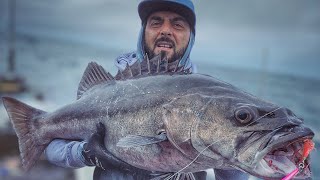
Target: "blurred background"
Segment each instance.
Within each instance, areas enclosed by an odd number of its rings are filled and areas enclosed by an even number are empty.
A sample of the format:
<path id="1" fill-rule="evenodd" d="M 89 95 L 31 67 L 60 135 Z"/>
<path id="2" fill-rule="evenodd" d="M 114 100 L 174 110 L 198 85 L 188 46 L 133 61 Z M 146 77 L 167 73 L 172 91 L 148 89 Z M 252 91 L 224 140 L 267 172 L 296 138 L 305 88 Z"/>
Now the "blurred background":
<path id="1" fill-rule="evenodd" d="M 253 94 L 290 109 L 297 115 L 304 118 L 306 123 L 316 134 L 314 140 L 319 150 L 320 111 L 320 0 L 303 1 L 299 0 L 270 0 L 266 1 L 248 0 L 237 1 L 211 0 L 209 1 L 194 1 L 197 16 L 196 41 L 191 56 L 200 73 L 208 74 L 233 84 Z M 91 61 L 96 61 L 113 74 L 117 71 L 113 62 L 115 58 L 121 54 L 135 50 L 140 26 L 140 21 L 137 11 L 138 0 L 123 1 L 115 0 L 57 0 L 53 1 L 45 0 L 0 0 L 0 96 L 12 96 L 32 106 L 47 111 L 52 111 L 75 100 L 78 84 L 86 65 Z M 21 171 L 16 137 L 3 106 L 0 101 L 0 179 L 92 179 L 92 168 L 82 168 L 78 170 L 63 169 L 49 164 L 43 157 L 32 172 L 26 175 Z M 311 156 L 313 175 L 313 179 L 320 179 L 320 161 L 320 152 L 314 150 Z"/>

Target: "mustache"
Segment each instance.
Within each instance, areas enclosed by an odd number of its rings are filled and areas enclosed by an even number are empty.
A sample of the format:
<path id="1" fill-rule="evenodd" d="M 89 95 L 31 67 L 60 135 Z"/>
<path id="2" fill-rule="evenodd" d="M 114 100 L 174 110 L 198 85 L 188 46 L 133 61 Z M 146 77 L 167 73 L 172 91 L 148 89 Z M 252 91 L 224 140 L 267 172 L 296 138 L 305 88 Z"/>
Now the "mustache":
<path id="1" fill-rule="evenodd" d="M 174 41 L 167 37 L 162 37 L 160 38 L 155 41 L 155 45 L 156 45 L 160 42 L 166 42 L 171 44 L 173 48 L 175 47 L 175 43 L 173 42 Z"/>

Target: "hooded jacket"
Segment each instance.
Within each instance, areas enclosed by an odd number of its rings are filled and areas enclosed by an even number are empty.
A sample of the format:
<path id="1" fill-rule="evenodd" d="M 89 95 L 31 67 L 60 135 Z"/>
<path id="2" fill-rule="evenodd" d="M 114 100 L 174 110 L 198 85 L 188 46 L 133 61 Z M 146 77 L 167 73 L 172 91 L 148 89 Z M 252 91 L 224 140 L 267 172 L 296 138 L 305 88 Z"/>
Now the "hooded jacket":
<path id="1" fill-rule="evenodd" d="M 189 24 L 191 29 L 189 41 L 188 45 L 184 54 L 180 60 L 179 67 L 183 67 L 183 69 L 191 69 L 191 72 L 195 73 L 196 69 L 195 65 L 191 62 L 190 58 L 190 54 L 195 41 L 195 33 L 196 17 L 193 3 L 189 0 L 144 0 L 138 5 L 138 10 L 139 16 L 141 20 L 141 27 L 137 43 L 137 50 L 134 52 L 127 53 L 119 56 L 115 61 L 115 65 L 117 66 L 119 70 L 124 70 L 127 64 L 131 65 L 138 61 L 142 61 L 146 54 L 144 44 L 144 37 L 146 25 L 147 20 L 150 14 L 159 11 L 171 11 L 177 13 L 186 19 Z"/>

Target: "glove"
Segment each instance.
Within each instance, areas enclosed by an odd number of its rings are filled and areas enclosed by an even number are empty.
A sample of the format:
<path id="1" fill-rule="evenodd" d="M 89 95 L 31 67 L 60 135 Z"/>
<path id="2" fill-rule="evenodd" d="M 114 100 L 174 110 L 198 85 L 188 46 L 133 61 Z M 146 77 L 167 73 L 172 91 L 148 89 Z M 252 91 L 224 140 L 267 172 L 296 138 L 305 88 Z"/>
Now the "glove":
<path id="1" fill-rule="evenodd" d="M 107 150 L 104 143 L 105 134 L 106 130 L 105 127 L 103 123 L 99 123 L 98 125 L 97 123 L 97 132 L 93 133 L 86 144 L 84 144 L 82 154 L 86 162 L 84 163 L 89 166 L 95 166 L 102 169 L 102 170 L 106 172 L 113 171 L 119 174 L 130 176 L 134 177 L 134 179 L 149 179 L 153 176 L 151 172 L 131 166 L 131 165 L 114 156 L 112 153 Z"/>
<path id="2" fill-rule="evenodd" d="M 103 170 L 110 169 L 114 169 L 114 168 L 129 172 L 136 174 L 136 173 L 141 174 L 150 174 L 150 172 L 132 166 L 127 163 L 116 157 L 110 152 L 106 149 L 104 141 L 106 130 L 104 124 L 100 122 L 100 123 L 97 124 L 97 132 L 93 133 L 86 144 L 84 144 L 82 154 L 85 160 L 85 164 L 89 166 L 95 166 L 100 168 Z"/>
<path id="3" fill-rule="evenodd" d="M 101 161 L 106 157 L 104 157 L 108 152 L 106 148 L 104 143 L 105 131 L 105 127 L 102 123 L 98 123 L 100 124 L 97 124 L 97 132 L 93 133 L 89 139 L 88 143 L 86 143 L 84 144 L 82 154 L 85 160 L 85 164 L 89 166 L 96 166 L 105 170 L 106 164 Z"/>

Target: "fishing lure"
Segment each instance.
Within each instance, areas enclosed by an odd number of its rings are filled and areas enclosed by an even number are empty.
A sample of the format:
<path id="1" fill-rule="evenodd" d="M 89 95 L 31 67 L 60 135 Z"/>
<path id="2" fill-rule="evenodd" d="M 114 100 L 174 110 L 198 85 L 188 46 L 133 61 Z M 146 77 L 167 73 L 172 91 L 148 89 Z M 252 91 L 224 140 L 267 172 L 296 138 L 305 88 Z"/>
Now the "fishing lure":
<path id="1" fill-rule="evenodd" d="M 283 180 L 289 180 L 295 177 L 298 173 L 303 171 L 305 167 L 305 161 L 310 153 L 314 148 L 314 144 L 311 139 L 306 139 L 304 142 L 302 156 L 299 164 L 298 167 L 282 179 Z"/>
<path id="2" fill-rule="evenodd" d="M 295 170 L 290 173 L 285 177 L 281 180 L 289 180 L 295 177 L 299 172 L 299 168 L 296 168 Z"/>
<path id="3" fill-rule="evenodd" d="M 310 153 L 314 148 L 314 144 L 311 139 L 308 139 L 304 141 L 303 152 L 301 162 L 302 160 L 302 162 L 306 160 L 306 159 Z"/>

